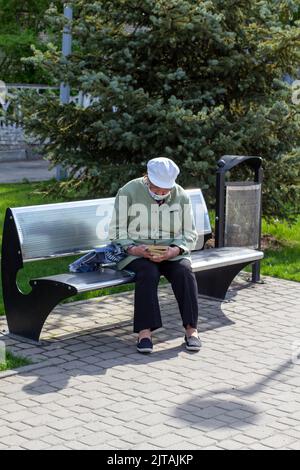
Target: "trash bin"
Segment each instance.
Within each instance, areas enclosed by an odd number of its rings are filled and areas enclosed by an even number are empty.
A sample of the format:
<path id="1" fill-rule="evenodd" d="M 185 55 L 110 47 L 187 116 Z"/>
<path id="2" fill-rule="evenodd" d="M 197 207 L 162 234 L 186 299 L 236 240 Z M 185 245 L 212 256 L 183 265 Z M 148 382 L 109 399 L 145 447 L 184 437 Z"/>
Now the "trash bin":
<path id="1" fill-rule="evenodd" d="M 262 205 L 262 183 L 263 179 L 262 158 L 255 156 L 246 156 L 224 155 L 218 162 L 216 188 L 216 198 L 215 241 L 216 247 L 236 246 L 253 248 L 260 250 L 261 246 L 261 227 Z M 247 181 L 230 181 L 230 175 L 231 170 L 241 164 L 245 165 L 250 169 L 254 179 Z M 252 282 L 259 282 L 260 278 L 260 260 L 252 264 Z"/>

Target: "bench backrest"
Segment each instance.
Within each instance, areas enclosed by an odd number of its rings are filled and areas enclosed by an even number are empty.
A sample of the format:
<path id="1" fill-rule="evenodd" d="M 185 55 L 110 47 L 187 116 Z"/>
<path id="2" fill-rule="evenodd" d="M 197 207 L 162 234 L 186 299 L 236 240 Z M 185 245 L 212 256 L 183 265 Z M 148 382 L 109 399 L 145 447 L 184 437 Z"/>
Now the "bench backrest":
<path id="1" fill-rule="evenodd" d="M 17 228 L 22 253 L 23 261 L 26 261 L 84 253 L 98 246 L 105 245 L 108 241 L 108 229 L 113 210 L 115 198 L 100 199 L 72 202 L 23 207 L 11 209 Z M 194 217 L 198 234 L 198 243 L 195 249 L 202 248 L 204 235 L 212 233 L 206 204 L 200 189 L 186 190 L 192 202 Z M 102 234 L 99 238 L 99 226 Z"/>

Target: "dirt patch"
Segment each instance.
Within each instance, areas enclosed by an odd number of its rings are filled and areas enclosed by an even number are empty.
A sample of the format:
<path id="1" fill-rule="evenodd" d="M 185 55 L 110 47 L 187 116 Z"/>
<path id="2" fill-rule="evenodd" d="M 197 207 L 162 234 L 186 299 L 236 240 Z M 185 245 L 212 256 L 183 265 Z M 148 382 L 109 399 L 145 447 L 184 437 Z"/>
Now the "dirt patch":
<path id="1" fill-rule="evenodd" d="M 269 234 L 264 234 L 261 239 L 261 246 L 262 250 L 271 249 L 275 250 L 278 249 L 282 248 L 284 245 L 284 243 L 275 238 L 273 235 Z"/>
<path id="2" fill-rule="evenodd" d="M 264 234 L 261 238 L 261 249 L 263 250 L 272 249 L 274 250 L 282 248 L 284 245 L 284 243 L 280 241 L 270 234 Z M 215 243 L 214 234 L 213 234 L 211 239 L 207 240 L 205 244 L 205 249 L 210 249 L 215 247 Z"/>

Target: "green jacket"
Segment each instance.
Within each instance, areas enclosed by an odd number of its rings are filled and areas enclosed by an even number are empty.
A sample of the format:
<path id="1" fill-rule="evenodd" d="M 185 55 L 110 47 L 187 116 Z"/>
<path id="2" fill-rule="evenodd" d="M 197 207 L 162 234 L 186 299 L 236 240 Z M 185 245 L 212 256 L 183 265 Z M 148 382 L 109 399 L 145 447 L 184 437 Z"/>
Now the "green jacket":
<path id="1" fill-rule="evenodd" d="M 125 249 L 132 244 L 156 244 L 169 246 L 173 244 L 183 249 L 183 253 L 180 255 L 171 259 L 173 261 L 183 258 L 191 260 L 189 252 L 195 248 L 198 236 L 196 231 L 190 198 L 182 187 L 176 183 L 163 204 L 159 205 L 150 195 L 147 187 L 144 182 L 144 178 L 140 177 L 130 181 L 119 190 L 115 200 L 114 213 L 109 228 L 109 239 L 122 245 Z M 140 257 L 129 255 L 117 264 L 117 269 L 124 269 L 130 262 Z"/>

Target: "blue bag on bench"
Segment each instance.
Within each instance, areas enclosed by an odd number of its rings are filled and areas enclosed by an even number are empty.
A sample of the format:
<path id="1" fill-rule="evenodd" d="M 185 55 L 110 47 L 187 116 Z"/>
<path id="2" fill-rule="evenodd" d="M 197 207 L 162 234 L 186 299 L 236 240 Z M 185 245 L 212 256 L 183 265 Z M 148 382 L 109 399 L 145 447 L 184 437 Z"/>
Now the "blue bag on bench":
<path id="1" fill-rule="evenodd" d="M 96 248 L 80 258 L 75 261 L 69 265 L 69 271 L 73 273 L 79 273 L 92 272 L 100 270 L 104 266 L 115 266 L 116 264 L 127 256 L 127 254 L 122 246 L 113 242 L 103 247 Z"/>

